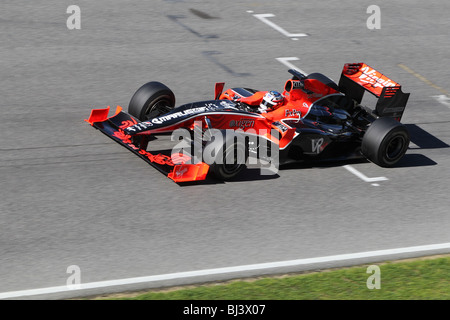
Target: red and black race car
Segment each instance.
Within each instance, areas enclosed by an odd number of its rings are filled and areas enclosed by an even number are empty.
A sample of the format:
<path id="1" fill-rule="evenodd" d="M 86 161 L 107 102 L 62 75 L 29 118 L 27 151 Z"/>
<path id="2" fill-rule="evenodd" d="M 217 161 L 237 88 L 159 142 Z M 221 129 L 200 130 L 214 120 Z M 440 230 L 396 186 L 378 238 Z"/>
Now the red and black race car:
<path id="1" fill-rule="evenodd" d="M 294 69 L 288 70 L 292 77 L 285 83 L 283 92 L 254 90 L 249 88 L 233 88 L 223 91 L 225 83 L 216 83 L 214 99 L 186 104 L 176 107 L 174 93 L 161 82 L 148 82 L 138 89 L 131 99 L 127 113 L 118 106 L 114 115 L 108 117 L 109 109 L 93 109 L 87 122 L 152 165 L 176 182 L 204 180 L 210 174 L 221 180 L 232 179 L 243 170 L 251 157 L 276 166 L 299 161 L 315 161 L 365 158 L 382 167 L 393 167 L 404 155 L 409 145 L 410 137 L 406 127 L 400 123 L 410 93 L 403 93 L 400 85 L 364 63 L 345 64 L 338 84 L 321 73 L 305 75 Z M 156 135 L 171 133 L 178 146 L 168 152 L 156 152 L 147 150 L 149 143 Z M 365 90 L 378 97 L 375 108 L 369 108 L 360 104 Z"/>

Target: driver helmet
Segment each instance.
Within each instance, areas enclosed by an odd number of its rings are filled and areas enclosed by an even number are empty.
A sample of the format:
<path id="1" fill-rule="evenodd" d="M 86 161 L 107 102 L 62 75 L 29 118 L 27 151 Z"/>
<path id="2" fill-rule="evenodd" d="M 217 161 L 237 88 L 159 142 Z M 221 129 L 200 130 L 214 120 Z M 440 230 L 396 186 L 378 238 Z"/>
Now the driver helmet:
<path id="1" fill-rule="evenodd" d="M 276 91 L 268 91 L 264 96 L 260 104 L 260 106 L 258 110 L 263 113 L 267 112 L 269 110 L 274 110 L 276 109 L 283 104 L 284 100 L 284 98 L 282 94 Z"/>

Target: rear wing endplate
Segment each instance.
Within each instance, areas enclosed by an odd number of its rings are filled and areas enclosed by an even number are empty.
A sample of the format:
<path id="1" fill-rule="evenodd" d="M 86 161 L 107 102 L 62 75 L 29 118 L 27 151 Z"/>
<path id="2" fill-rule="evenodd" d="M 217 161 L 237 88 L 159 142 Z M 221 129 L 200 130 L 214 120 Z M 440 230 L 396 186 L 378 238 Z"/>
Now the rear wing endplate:
<path id="1" fill-rule="evenodd" d="M 375 114 L 381 117 L 392 117 L 400 121 L 407 103 L 410 93 L 402 93 L 401 85 L 364 63 L 349 63 L 344 65 L 339 82 L 339 90 L 356 101 L 357 103 L 361 103 L 365 91 L 368 91 L 377 97 L 378 101 L 374 110 Z"/>

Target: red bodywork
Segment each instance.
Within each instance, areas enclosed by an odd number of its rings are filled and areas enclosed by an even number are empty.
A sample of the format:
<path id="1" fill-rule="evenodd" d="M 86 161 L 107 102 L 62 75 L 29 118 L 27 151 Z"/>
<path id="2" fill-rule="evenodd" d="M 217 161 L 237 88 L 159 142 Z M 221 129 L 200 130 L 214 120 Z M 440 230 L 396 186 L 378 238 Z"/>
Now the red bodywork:
<path id="1" fill-rule="evenodd" d="M 276 109 L 262 114 L 269 122 L 273 122 L 288 118 L 302 118 L 307 114 L 312 103 L 325 96 L 340 92 L 330 87 L 315 79 L 307 79 L 305 80 L 288 80 L 284 87 L 283 95 L 285 98 L 284 104 Z M 264 95 L 267 91 L 260 91 L 249 97 L 242 97 L 232 89 L 229 89 L 220 95 L 219 99 L 225 99 L 232 100 L 239 99 L 239 101 L 255 107 L 259 106 L 259 104 Z"/>

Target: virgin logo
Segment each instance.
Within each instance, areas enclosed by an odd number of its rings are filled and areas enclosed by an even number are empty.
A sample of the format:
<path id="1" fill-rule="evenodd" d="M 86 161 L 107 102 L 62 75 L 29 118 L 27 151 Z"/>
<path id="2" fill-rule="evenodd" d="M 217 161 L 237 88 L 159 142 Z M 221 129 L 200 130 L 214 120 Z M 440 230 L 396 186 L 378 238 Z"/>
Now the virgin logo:
<path id="1" fill-rule="evenodd" d="M 359 80 L 363 83 L 372 84 L 373 87 L 389 87 L 397 85 L 395 84 L 397 83 L 393 82 L 388 78 L 384 76 L 368 66 L 367 66 L 361 69 L 362 74 L 359 76 Z"/>

